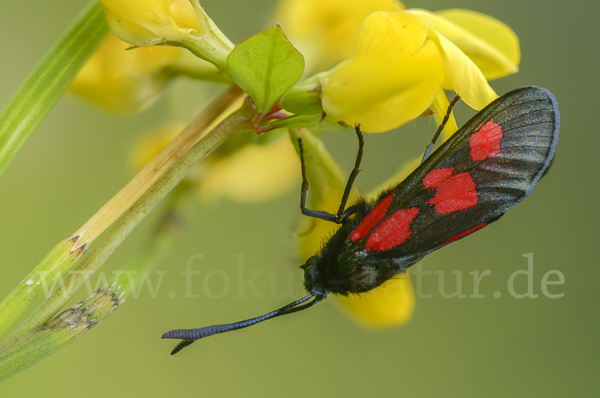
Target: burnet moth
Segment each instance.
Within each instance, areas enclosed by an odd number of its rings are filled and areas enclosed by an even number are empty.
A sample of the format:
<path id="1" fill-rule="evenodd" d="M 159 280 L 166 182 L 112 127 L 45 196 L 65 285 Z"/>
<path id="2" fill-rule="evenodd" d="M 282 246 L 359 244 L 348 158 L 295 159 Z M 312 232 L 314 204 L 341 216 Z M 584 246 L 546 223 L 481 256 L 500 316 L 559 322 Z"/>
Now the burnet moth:
<path id="1" fill-rule="evenodd" d="M 556 148 L 559 128 L 559 113 L 555 97 L 546 89 L 531 86 L 517 89 L 498 98 L 478 113 L 435 151 L 429 154 L 447 119 L 454 101 L 426 151 L 420 166 L 403 181 L 381 193 L 375 201 L 361 199 L 355 204 L 346 208 L 352 186 L 358 174 L 363 151 L 364 141 L 358 125 L 359 150 L 354 169 L 349 177 L 339 210 L 336 214 L 306 209 L 305 204 L 309 188 L 301 139 L 299 144 L 302 167 L 301 211 L 305 215 L 341 225 L 320 250 L 301 267 L 304 271 L 304 284 L 308 295 L 281 308 L 261 316 L 230 324 L 215 325 L 196 329 L 178 329 L 167 332 L 161 337 L 182 340 L 173 350 L 173 355 L 200 338 L 250 326 L 268 319 L 304 310 L 323 300 L 331 293 L 345 296 L 367 292 L 378 287 L 391 278 L 401 274 L 429 253 L 485 227 L 498 219 L 510 208 L 527 197 L 549 166 Z"/>

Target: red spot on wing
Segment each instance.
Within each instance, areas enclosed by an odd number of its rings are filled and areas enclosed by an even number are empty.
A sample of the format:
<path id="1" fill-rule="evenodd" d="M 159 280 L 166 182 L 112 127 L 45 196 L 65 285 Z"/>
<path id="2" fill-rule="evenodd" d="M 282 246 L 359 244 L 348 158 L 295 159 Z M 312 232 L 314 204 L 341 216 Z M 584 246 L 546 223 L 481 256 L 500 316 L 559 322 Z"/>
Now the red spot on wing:
<path id="1" fill-rule="evenodd" d="M 488 225 L 488 223 L 483 223 L 466 231 L 455 236 L 442 243 L 442 245 L 449 243 L 453 241 L 461 238 L 471 233 Z"/>
<path id="2" fill-rule="evenodd" d="M 503 136 L 503 132 L 501 126 L 490 120 L 482 126 L 481 124 L 477 127 L 478 131 L 471 136 L 470 141 L 470 145 L 471 149 L 470 154 L 471 158 L 476 161 L 481 161 L 495 156 L 499 153 L 501 140 Z"/>
<path id="3" fill-rule="evenodd" d="M 394 191 L 384 199 L 378 203 L 375 207 L 363 220 L 354 231 L 349 238 L 353 241 L 357 241 L 365 236 L 382 220 L 386 213 L 393 199 L 395 191 Z"/>
<path id="4" fill-rule="evenodd" d="M 403 243 L 411 234 L 410 225 L 412 221 L 418 213 L 419 209 L 417 208 L 412 208 L 410 209 L 403 209 L 395 212 L 380 225 L 374 233 L 370 235 L 365 245 L 365 249 L 379 251 L 391 249 Z"/>
<path id="5" fill-rule="evenodd" d="M 476 205 L 478 201 L 476 189 L 476 184 L 468 172 L 463 172 L 443 180 L 436 180 L 432 187 L 436 188 L 436 195 L 427 203 L 430 205 L 435 205 L 436 212 L 443 214 L 449 214 L 453 212 L 468 209 Z M 427 177 L 432 174 L 436 170 L 432 170 Z"/>
<path id="6" fill-rule="evenodd" d="M 438 186 L 442 182 L 452 175 L 453 169 L 452 167 L 448 168 L 442 169 L 437 169 L 433 170 L 427 174 L 423 181 L 424 188 L 433 188 Z"/>

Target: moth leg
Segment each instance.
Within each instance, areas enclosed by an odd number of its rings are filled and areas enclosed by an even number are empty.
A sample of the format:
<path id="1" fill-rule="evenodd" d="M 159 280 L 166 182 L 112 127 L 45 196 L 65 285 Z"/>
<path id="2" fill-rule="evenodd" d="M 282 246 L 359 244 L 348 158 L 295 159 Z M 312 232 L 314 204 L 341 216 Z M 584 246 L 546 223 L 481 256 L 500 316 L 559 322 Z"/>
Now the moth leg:
<path id="1" fill-rule="evenodd" d="M 301 199 L 300 205 L 302 214 L 308 216 L 339 224 L 356 212 L 358 207 L 352 206 L 347 209 L 345 208 L 349 198 L 353 184 L 360 170 L 360 165 L 362 158 L 364 143 L 364 139 L 359 125 L 357 123 L 355 130 L 359 140 L 359 148 L 354 168 L 350 175 L 343 195 L 340 203 L 340 207 L 337 214 L 333 214 L 323 211 L 317 211 L 306 208 L 306 198 L 310 185 L 307 178 L 306 166 L 303 143 L 301 138 L 298 138 L 302 176 Z"/>
<path id="2" fill-rule="evenodd" d="M 449 119 L 452 110 L 456 103 L 460 100 L 460 96 L 456 95 L 450 103 L 448 107 L 447 112 L 443 119 L 441 123 L 438 127 L 433 137 L 431 142 L 427 146 L 425 152 L 421 161 L 421 164 L 428 158 L 433 150 L 435 143 L 439 137 Z"/>
<path id="3" fill-rule="evenodd" d="M 354 168 L 351 173 L 347 182 L 340 204 L 336 217 L 336 222 L 339 223 L 343 222 L 344 220 L 356 212 L 357 208 L 356 206 L 352 206 L 346 210 L 346 206 L 355 180 L 357 176 L 360 171 L 360 166 L 362 159 L 364 147 L 364 138 L 360 129 L 360 124 L 355 124 L 355 131 L 357 135 L 359 143 L 359 146 Z"/>
<path id="4" fill-rule="evenodd" d="M 304 149 L 302 139 L 298 137 L 299 150 L 300 156 L 302 177 L 301 196 L 301 200 L 300 204 L 301 212 L 304 215 L 332 222 L 336 222 L 336 215 L 327 212 L 311 210 L 306 208 L 306 199 L 308 191 L 310 187 L 307 177 Z"/>

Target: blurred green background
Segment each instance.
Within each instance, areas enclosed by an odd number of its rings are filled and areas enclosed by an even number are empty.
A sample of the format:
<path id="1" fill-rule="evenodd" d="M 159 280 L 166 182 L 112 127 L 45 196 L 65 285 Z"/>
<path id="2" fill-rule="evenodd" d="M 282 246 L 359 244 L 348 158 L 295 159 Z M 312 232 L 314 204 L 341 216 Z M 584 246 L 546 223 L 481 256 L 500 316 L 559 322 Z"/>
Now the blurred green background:
<path id="1" fill-rule="evenodd" d="M 299 220 L 297 190 L 282 198 L 251 206 L 225 201 L 211 205 L 198 202 L 190 212 L 186 232 L 160 271 L 167 271 L 155 299 L 145 288 L 137 299 L 131 298 L 101 325 L 61 351 L 0 385 L 1 397 L 124 396 L 290 396 L 363 396 L 528 397 L 597 396 L 599 369 L 597 259 L 599 181 L 595 172 L 600 138 L 596 124 L 598 53 L 596 46 L 598 3 L 577 0 L 567 3 L 507 1 L 407 1 L 405 5 L 433 10 L 458 7 L 476 10 L 498 18 L 513 28 L 521 40 L 522 60 L 518 74 L 491 83 L 499 94 L 529 84 L 547 87 L 557 96 L 561 112 L 561 136 L 553 168 L 531 196 L 495 225 L 431 255 L 423 261 L 423 271 L 446 271 L 446 291 L 454 292 L 454 271 L 462 271 L 464 293 L 473 295 L 471 271 L 492 270 L 479 289 L 485 298 L 442 298 L 438 292 L 438 275 L 424 276 L 423 291 L 434 297 L 418 300 L 413 319 L 403 327 L 375 332 L 363 329 L 341 313 L 331 300 L 303 313 L 198 343 L 174 357 L 168 355 L 175 342 L 159 340 L 162 333 L 172 328 L 197 327 L 243 319 L 273 310 L 303 294 L 291 227 Z M 153 107 L 133 117 L 110 116 L 70 95 L 61 100 L 0 181 L 0 295 L 5 296 L 58 241 L 70 235 L 132 177 L 129 161 L 130 148 L 144 132 L 171 119 L 187 121 L 217 92 L 217 87 L 181 80 Z M 0 6 L 0 50 L 0 103 L 3 107 L 22 80 L 86 2 L 82 0 L 65 0 L 58 2 L 3 2 Z M 430 120 L 420 120 L 390 134 L 369 135 L 359 185 L 367 190 L 379 184 L 407 160 L 419 154 L 433 130 Z M 276 1 L 204 0 L 203 7 L 234 43 L 269 26 Z M 103 266 L 103 272 L 117 270 L 143 248 L 157 215 L 151 215 Z M 510 297 L 506 283 L 513 272 L 527 268 L 526 252 L 534 255 L 533 287 L 538 299 Z M 337 160 L 349 171 L 355 151 L 355 138 L 349 134 L 330 133 L 323 138 Z M 254 283 L 262 298 L 245 289 L 247 297 L 238 297 L 238 255 L 242 254 L 246 280 L 254 270 L 263 272 Z M 544 298 L 540 286 L 544 273 L 557 269 L 565 275 L 565 285 L 550 286 L 550 293 L 564 293 L 564 298 Z M 195 299 L 184 299 L 185 279 L 181 273 L 190 257 L 204 255 L 193 267 L 203 273 L 193 278 Z M 227 273 L 232 287 L 223 297 L 215 298 L 225 288 L 222 276 L 204 277 L 213 270 Z M 464 123 L 473 112 L 463 106 L 458 109 L 459 124 Z M 284 297 L 288 272 L 293 272 L 293 291 Z M 518 293 L 527 289 L 522 275 L 515 286 Z"/>

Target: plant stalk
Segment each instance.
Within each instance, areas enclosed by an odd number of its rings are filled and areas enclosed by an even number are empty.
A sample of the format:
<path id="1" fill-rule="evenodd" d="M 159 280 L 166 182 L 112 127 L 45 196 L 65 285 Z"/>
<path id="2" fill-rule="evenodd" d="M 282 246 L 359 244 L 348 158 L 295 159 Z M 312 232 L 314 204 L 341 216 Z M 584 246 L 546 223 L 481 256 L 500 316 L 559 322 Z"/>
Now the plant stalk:
<path id="1" fill-rule="evenodd" d="M 255 112 L 248 99 L 243 106 L 224 120 L 205 136 L 184 155 L 174 165 L 151 189 L 140 198 L 128 212 L 124 215 L 69 277 L 24 323 L 12 336 L 11 340 L 29 332 L 41 326 L 54 316 L 66 303 L 69 299 L 106 260 L 131 232 L 170 191 L 196 166 L 225 141 L 236 133 L 251 130 L 250 122 Z"/>
<path id="2" fill-rule="evenodd" d="M 39 125 L 61 97 L 86 61 L 96 50 L 108 33 L 108 29 L 101 4 L 96 0 L 92 0 L 39 62 L 24 81 L 0 114 L 0 178 L 5 171 L 36 130 Z"/>
<path id="3" fill-rule="evenodd" d="M 64 273 L 71 269 L 79 258 L 87 249 L 93 240 L 110 226 L 163 176 L 175 162 L 183 156 L 198 140 L 201 135 L 244 94 L 238 87 L 232 87 L 206 109 L 168 146 L 139 172 L 137 176 L 124 187 L 77 231 L 72 236 L 61 242 L 30 272 L 0 304 L 0 335 L 8 329 L 18 317 L 22 315 L 36 297 L 44 292 L 47 298 Z"/>

